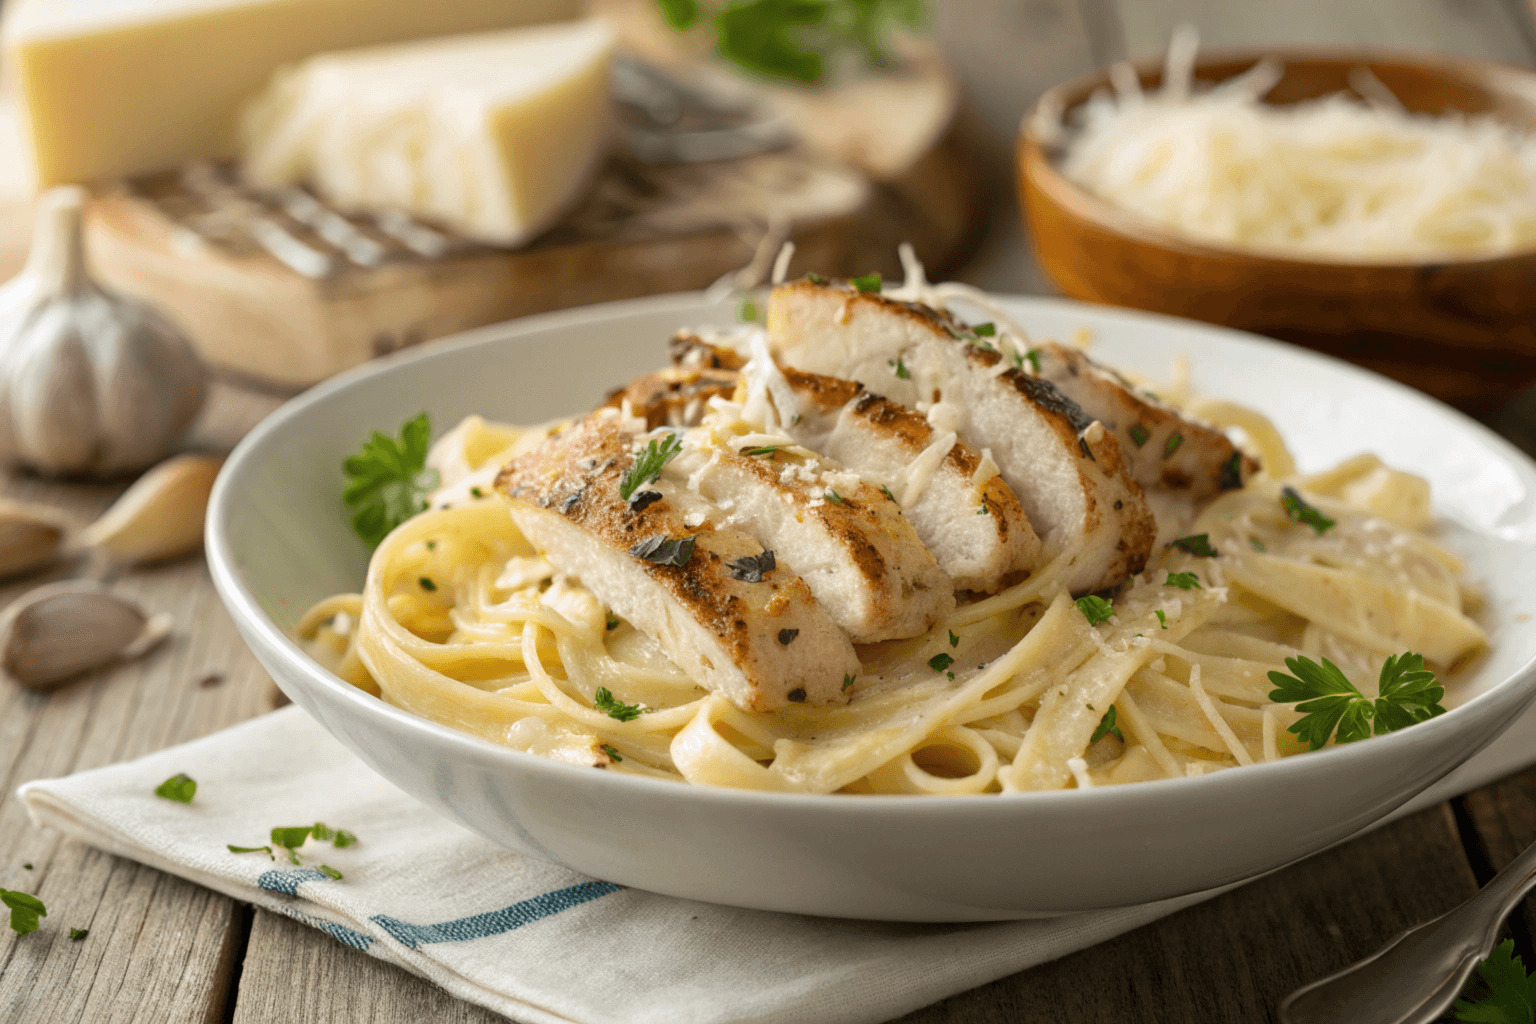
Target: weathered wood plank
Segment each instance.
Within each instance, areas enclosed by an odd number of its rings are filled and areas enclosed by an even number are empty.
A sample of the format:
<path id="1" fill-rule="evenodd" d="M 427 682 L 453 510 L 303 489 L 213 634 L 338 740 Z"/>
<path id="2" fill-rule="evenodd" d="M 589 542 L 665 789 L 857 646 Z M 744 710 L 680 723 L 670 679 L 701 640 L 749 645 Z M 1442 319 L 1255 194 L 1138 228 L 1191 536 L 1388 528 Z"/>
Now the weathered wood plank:
<path id="1" fill-rule="evenodd" d="M 1159 1024 L 1242 1024 L 1270 1019 L 1277 1000 L 1297 986 L 1367 955 L 1405 928 L 1453 907 L 1477 887 L 1448 806 L 1442 804 L 1216 899 L 1099 946 L 960 995 L 901 1019 L 901 1024 L 981 1024 L 998 1021 L 1155 1021 Z"/>
<path id="2" fill-rule="evenodd" d="M 1460 800 L 1462 808 L 1475 833 L 1472 853 L 1479 857 L 1490 871 L 1499 871 L 1536 839 L 1536 767 L 1468 794 Z M 1526 900 L 1513 917 L 1516 929 L 1528 942 L 1536 933 L 1536 896 Z"/>
<path id="3" fill-rule="evenodd" d="M 217 730 L 267 709 L 270 684 L 218 603 L 202 559 L 190 557 L 125 575 L 115 586 L 148 609 L 172 614 L 177 630 L 168 642 L 139 662 L 105 670 L 44 695 L 0 683 L 0 886 L 38 893 L 50 910 L 41 930 L 22 938 L 0 931 L 0 1022 L 109 1021 L 199 1022 L 219 1018 L 233 968 L 232 952 L 243 916 L 229 899 L 32 827 L 13 791 L 20 783 L 128 759 Z M 61 484 L 18 475 L 5 485 L 6 495 L 45 503 L 86 521 L 108 503 L 122 485 Z M 217 448 L 245 430 L 274 403 L 268 397 L 219 394 L 195 441 Z M 0 603 L 8 602 L 36 583 L 34 579 L 0 588 Z M 90 928 L 90 936 L 79 943 L 67 939 L 70 927 Z M 214 671 L 222 678 L 216 685 L 200 685 Z"/>
<path id="4" fill-rule="evenodd" d="M 506 1018 L 451 997 L 429 983 L 338 942 L 312 928 L 279 915 L 256 910 L 232 1024 L 270 1024 L 275 1021 L 398 1024 L 430 1020 L 435 1024 L 498 1024 Z"/>

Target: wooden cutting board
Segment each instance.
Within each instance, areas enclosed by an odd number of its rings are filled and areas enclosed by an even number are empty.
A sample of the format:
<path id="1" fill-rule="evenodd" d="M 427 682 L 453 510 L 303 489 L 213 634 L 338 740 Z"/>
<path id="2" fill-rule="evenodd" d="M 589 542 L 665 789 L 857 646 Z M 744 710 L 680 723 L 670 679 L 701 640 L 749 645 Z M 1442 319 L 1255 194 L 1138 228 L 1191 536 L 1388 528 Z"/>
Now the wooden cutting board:
<path id="1" fill-rule="evenodd" d="M 478 246 L 411 219 L 342 216 L 300 188 L 261 194 L 242 187 L 231 167 L 200 166 L 121 183 L 95 192 L 87 221 L 89 254 L 96 276 L 104 285 L 153 303 L 182 325 L 212 366 L 280 390 L 296 390 L 383 353 L 487 323 L 562 307 L 707 286 L 788 238 L 798 245 L 793 268 L 844 276 L 897 269 L 895 247 L 908 240 L 937 274 L 954 265 L 974 236 L 980 205 L 964 130 L 957 125 L 959 89 L 932 45 L 904 45 L 898 63 L 880 76 L 817 92 L 752 85 L 753 98 L 787 124 L 796 141 L 780 150 L 708 163 L 646 163 L 619 145 L 578 208 L 557 227 L 526 248 L 509 251 Z M 626 48 L 683 81 L 707 86 L 726 75 L 710 58 L 689 52 L 658 23 L 651 1 L 605 0 L 597 5 L 617 24 Z M 24 250 L 14 209 L 0 257 Z"/>

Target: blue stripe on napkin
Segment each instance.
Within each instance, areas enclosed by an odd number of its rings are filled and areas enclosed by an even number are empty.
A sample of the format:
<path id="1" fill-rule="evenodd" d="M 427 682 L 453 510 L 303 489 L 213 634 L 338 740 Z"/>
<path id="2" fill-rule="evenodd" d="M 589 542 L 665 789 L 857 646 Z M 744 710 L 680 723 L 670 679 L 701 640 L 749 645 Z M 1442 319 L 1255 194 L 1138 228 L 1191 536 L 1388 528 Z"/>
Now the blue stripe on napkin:
<path id="1" fill-rule="evenodd" d="M 298 886 L 307 881 L 325 880 L 328 876 L 318 870 L 311 868 L 269 870 L 260 875 L 257 880 L 257 885 L 265 890 L 292 895 L 297 895 Z"/>
<path id="2" fill-rule="evenodd" d="M 533 897 L 494 911 L 437 924 L 415 925 L 381 914 L 369 918 L 403 945 L 413 949 L 428 943 L 467 941 L 505 933 L 624 888 L 617 884 L 601 881 L 589 881 Z"/>

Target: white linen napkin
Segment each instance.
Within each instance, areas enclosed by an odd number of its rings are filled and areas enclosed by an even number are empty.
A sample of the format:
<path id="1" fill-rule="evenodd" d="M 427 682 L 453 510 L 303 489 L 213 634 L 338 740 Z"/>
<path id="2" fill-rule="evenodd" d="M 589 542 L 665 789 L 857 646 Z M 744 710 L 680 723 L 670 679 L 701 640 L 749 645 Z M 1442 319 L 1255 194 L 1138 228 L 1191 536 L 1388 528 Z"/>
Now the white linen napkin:
<path id="1" fill-rule="evenodd" d="M 290 707 L 193 742 L 130 762 L 21 786 L 20 793 L 35 823 L 321 929 L 344 943 L 418 974 L 453 994 L 528 1024 L 698 1024 L 817 1021 L 838 1024 L 884 1021 L 969 988 L 1103 941 L 1207 898 L 1211 892 L 1138 907 L 1038 921 L 961 925 L 908 925 L 824 919 L 728 908 L 661 896 L 585 877 L 558 865 L 508 852 L 438 817 L 372 772 L 297 707 Z M 1497 743 L 1412 805 L 1419 808 L 1499 777 L 1536 758 L 1536 716 L 1527 714 Z M 301 850 L 303 867 L 259 853 L 233 854 L 226 845 L 263 847 L 273 826 L 304 826 L 318 821 L 355 833 L 358 843 L 342 848 L 311 839 Z M 180 772 L 199 784 L 190 805 L 156 797 L 155 787 Z M 318 869 L 322 863 L 344 875 L 337 881 Z"/>

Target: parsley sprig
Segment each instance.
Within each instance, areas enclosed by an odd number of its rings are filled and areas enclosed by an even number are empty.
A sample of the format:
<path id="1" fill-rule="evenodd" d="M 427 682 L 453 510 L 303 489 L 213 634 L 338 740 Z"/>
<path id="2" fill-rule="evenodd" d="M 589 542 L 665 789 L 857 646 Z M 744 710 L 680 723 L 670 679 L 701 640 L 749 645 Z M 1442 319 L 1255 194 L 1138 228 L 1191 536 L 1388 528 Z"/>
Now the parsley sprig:
<path id="1" fill-rule="evenodd" d="M 372 547 L 376 547 L 391 530 L 426 509 L 428 495 L 439 483 L 438 472 L 425 467 L 431 430 L 429 416 L 424 412 L 402 425 L 398 440 L 375 431 L 365 443 L 361 452 L 346 459 L 344 466 L 347 484 L 343 494 L 343 502 L 354 511 L 352 525 L 355 532 Z"/>
<path id="2" fill-rule="evenodd" d="M 1290 675 L 1275 670 L 1267 674 L 1276 688 L 1268 696 L 1275 703 L 1294 703 L 1303 716 L 1287 729 L 1316 751 L 1333 739 L 1338 743 L 1352 742 L 1408 727 L 1444 713 L 1445 709 L 1439 703 L 1445 692 L 1431 671 L 1425 669 L 1422 655 L 1410 652 L 1386 658 L 1379 677 L 1379 695 L 1374 701 L 1364 696 L 1334 663 L 1323 657 L 1321 664 L 1303 656 L 1285 659 Z"/>
<path id="3" fill-rule="evenodd" d="M 657 0 L 663 19 L 676 31 L 686 31 L 707 20 L 714 26 L 719 56 L 751 73 L 807 84 L 818 84 L 826 78 L 829 61 L 847 50 L 860 54 L 871 65 L 882 66 L 889 62 L 888 41 L 893 28 L 921 29 L 927 21 L 922 0 L 727 0 L 723 3 L 711 3 L 707 0 Z"/>
<path id="4" fill-rule="evenodd" d="M 675 432 L 660 440 L 653 439 L 637 454 L 635 463 L 625 474 L 620 483 L 620 497 L 627 502 L 637 489 L 658 479 L 664 466 L 679 454 L 683 445 Z"/>
<path id="5" fill-rule="evenodd" d="M 154 791 L 156 796 L 166 799 L 187 804 L 191 803 L 197 790 L 197 782 L 184 773 L 178 773 L 160 784 Z"/>
<path id="6" fill-rule="evenodd" d="M 1459 999 L 1453 1009 L 1455 1019 L 1463 1024 L 1530 1024 L 1536 1017 L 1536 976 L 1528 975 L 1520 958 L 1514 954 L 1514 940 L 1504 940 L 1476 970 L 1489 994 L 1475 1000 Z"/>

